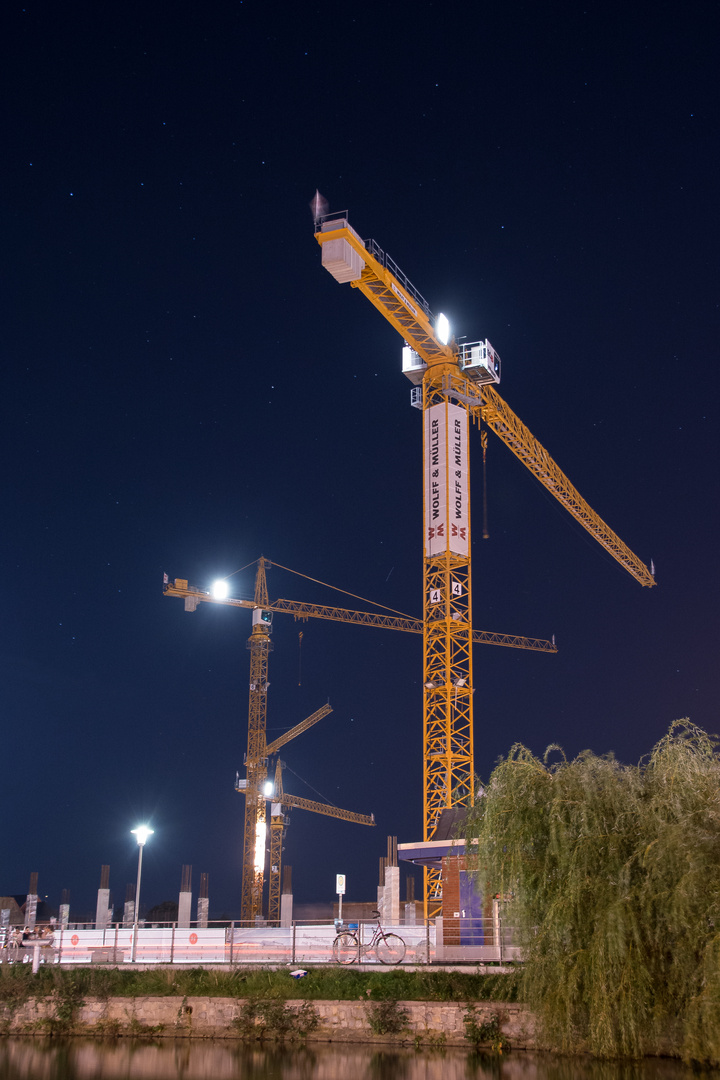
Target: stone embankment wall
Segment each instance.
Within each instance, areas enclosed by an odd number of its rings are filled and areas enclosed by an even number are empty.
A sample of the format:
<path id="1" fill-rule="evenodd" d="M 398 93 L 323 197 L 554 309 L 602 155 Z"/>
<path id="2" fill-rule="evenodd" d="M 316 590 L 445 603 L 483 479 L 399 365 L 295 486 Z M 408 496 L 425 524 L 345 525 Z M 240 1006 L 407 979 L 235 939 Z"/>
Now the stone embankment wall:
<path id="1" fill-rule="evenodd" d="M 72 1033 L 137 1035 L 150 1034 L 169 1037 L 238 1038 L 237 1020 L 244 1003 L 244 999 L 199 997 L 150 997 L 101 999 L 89 997 L 76 1010 L 72 1022 Z M 368 1042 L 373 1041 L 413 1041 L 416 1037 L 425 1042 L 441 1040 L 448 1045 L 468 1045 L 463 1019 L 467 1007 L 464 1003 L 401 1001 L 397 1005 L 408 1013 L 407 1030 L 397 1035 L 378 1036 L 373 1034 L 369 1021 L 371 1001 L 318 1001 L 311 1002 L 318 1015 L 320 1025 L 307 1038 L 318 1041 Z M 534 1016 L 524 1005 L 480 1002 L 473 1003 L 478 1023 L 490 1022 L 497 1016 L 503 1034 L 514 1048 L 537 1049 Z M 31 999 L 4 1016 L 3 1029 L 10 1034 L 45 1034 L 56 1014 L 56 1004 L 50 999 Z M 304 1003 L 300 1000 L 285 1001 L 286 1008 L 297 1010 Z"/>

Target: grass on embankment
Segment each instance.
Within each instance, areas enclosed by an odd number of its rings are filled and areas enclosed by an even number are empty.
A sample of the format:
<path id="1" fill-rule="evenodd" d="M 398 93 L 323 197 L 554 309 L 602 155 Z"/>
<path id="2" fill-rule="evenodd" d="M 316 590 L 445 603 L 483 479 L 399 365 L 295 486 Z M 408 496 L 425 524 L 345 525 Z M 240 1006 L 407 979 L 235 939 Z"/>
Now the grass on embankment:
<path id="1" fill-rule="evenodd" d="M 171 968 L 140 970 L 91 967 L 68 969 L 43 965 L 34 976 L 29 965 L 4 965 L 0 966 L 0 1004 L 17 1004 L 31 997 L 68 994 L 100 998 L 160 996 L 184 996 L 324 1000 L 356 1000 L 361 997 L 378 1000 L 461 1001 L 516 1000 L 518 979 L 515 974 L 481 974 L 426 970 L 415 972 L 398 969 L 388 972 L 369 972 L 348 968 L 324 967 L 309 969 L 304 978 L 292 978 L 287 970 L 240 968 L 230 971 Z"/>

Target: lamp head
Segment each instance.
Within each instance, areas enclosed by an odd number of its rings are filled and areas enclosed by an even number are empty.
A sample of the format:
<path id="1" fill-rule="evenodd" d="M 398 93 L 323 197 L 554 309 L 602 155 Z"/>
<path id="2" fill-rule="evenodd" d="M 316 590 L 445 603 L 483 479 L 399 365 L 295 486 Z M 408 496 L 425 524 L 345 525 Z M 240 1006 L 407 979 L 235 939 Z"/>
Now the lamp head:
<path id="1" fill-rule="evenodd" d="M 144 846 L 149 836 L 153 834 L 154 830 L 144 825 L 130 831 L 134 834 L 140 847 Z"/>

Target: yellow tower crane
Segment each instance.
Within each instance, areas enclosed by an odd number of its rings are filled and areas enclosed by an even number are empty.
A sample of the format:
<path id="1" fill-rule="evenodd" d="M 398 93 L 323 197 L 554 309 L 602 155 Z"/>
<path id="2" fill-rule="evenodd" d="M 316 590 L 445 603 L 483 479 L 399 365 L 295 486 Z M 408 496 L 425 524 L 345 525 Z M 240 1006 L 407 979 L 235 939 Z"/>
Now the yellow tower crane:
<path id="1" fill-rule="evenodd" d="M 410 402 L 423 412 L 423 636 L 424 648 L 423 677 L 424 839 L 430 839 L 443 808 L 471 803 L 474 793 L 472 630 L 469 460 L 468 420 L 484 421 L 601 545 L 642 585 L 653 586 L 654 576 L 583 499 L 554 461 L 494 389 L 500 378 L 500 358 L 487 340 L 458 345 L 452 337 L 445 315 L 434 317 L 426 300 L 392 260 L 373 240 L 364 241 L 349 224 L 347 212 L 317 215 L 321 201 L 316 196 L 315 237 L 322 249 L 322 264 L 337 280 L 361 291 L 403 338 L 402 369 L 413 384 Z M 425 908 L 427 916 L 438 914 L 441 904 L 441 871 L 425 871 Z"/>
<path id="2" fill-rule="evenodd" d="M 329 705 L 324 706 L 269 745 L 266 740 L 268 658 L 273 645 L 270 639 L 273 613 L 286 613 L 303 620 L 312 618 L 423 634 L 423 621 L 407 616 L 367 612 L 306 603 L 287 599 L 268 600 L 266 568 L 272 564 L 262 556 L 258 561 L 253 600 L 235 598 L 189 585 L 188 580 L 177 578 L 171 581 L 165 576 L 164 595 L 183 599 L 186 612 L 194 612 L 201 602 L 227 605 L 252 610 L 252 632 L 247 644 L 251 654 L 246 778 L 237 780 L 235 788 L 246 796 L 244 831 L 241 918 L 251 922 L 261 914 L 267 829 L 266 800 L 279 810 L 271 815 L 271 861 L 269 918 L 276 918 L 279 908 L 280 870 L 279 848 L 282 838 L 281 806 L 296 806 L 363 824 L 374 824 L 373 818 L 287 795 L 280 802 L 265 791 L 268 757 L 332 711 Z M 486 631 L 473 631 L 472 642 L 550 653 L 557 651 L 554 641 Z"/>
<path id="3" fill-rule="evenodd" d="M 219 595 L 213 597 L 189 586 L 186 580 L 178 579 L 172 585 L 167 581 L 164 588 L 165 595 L 184 597 L 186 611 L 195 611 L 199 599 L 252 608 L 252 630 L 247 644 L 250 651 L 250 670 L 247 749 L 245 758 L 246 778 L 236 778 L 236 790 L 245 795 L 241 908 L 241 920 L 251 922 L 262 915 L 267 832 L 266 801 L 272 795 L 272 806 L 278 810 L 271 818 L 271 862 L 269 919 L 279 918 L 280 876 L 279 851 L 281 847 L 282 806 L 296 806 L 363 824 L 374 825 L 374 818 L 292 796 L 282 796 L 282 784 L 280 779 L 280 799 L 276 798 L 274 792 L 266 791 L 269 758 L 282 747 L 333 711 L 328 703 L 268 745 L 266 735 L 269 654 L 272 650 L 271 634 L 273 613 L 269 604 L 266 577 L 267 560 L 262 557 L 258 560 L 253 601 L 235 601 Z M 273 863 L 273 853 L 279 857 Z"/>

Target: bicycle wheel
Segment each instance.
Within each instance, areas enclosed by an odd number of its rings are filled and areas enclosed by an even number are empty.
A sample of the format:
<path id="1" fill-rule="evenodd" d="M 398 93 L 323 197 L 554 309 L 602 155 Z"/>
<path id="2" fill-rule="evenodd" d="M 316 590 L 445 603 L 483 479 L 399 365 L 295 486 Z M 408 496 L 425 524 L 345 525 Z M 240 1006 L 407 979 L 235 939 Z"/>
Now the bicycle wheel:
<path id="1" fill-rule="evenodd" d="M 334 961 L 345 965 L 353 963 L 358 958 L 359 950 L 359 945 L 357 937 L 352 932 L 344 932 L 337 935 L 333 943 L 332 955 Z"/>
<path id="2" fill-rule="evenodd" d="M 379 961 L 384 964 L 397 964 L 401 962 L 405 956 L 406 948 L 404 940 L 397 935 L 391 933 L 382 935 L 375 946 L 376 955 Z"/>

